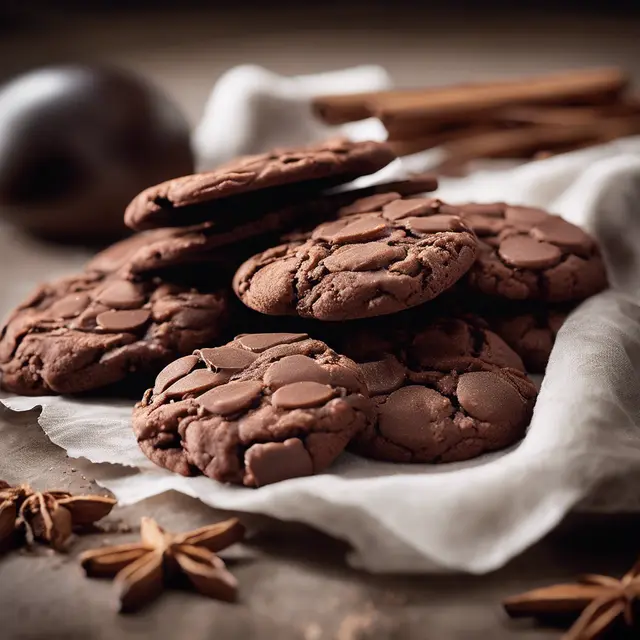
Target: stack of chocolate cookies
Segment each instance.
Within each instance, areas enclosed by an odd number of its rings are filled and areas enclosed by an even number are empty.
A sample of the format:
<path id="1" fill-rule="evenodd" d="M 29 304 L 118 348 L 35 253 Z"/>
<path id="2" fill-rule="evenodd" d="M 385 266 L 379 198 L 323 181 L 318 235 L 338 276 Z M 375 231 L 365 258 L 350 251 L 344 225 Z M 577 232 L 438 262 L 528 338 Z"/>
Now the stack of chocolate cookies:
<path id="1" fill-rule="evenodd" d="M 310 149 L 244 158 L 213 172 L 179 178 L 144 191 L 129 205 L 124 219 L 131 228 L 143 231 L 109 247 L 89 261 L 83 273 L 39 287 L 7 320 L 0 335 L 0 366 L 3 389 L 21 394 L 30 395 L 82 393 L 121 383 L 120 390 L 149 386 L 149 378 L 177 357 L 190 353 L 195 349 L 225 339 L 237 320 L 231 313 L 233 295 L 230 284 L 235 268 L 256 250 L 263 248 L 306 216 L 305 203 L 329 187 L 381 169 L 395 157 L 385 146 L 374 143 L 348 144 L 337 142 Z"/>
<path id="2" fill-rule="evenodd" d="M 510 445 L 522 437 L 532 413 L 537 391 L 525 372 L 543 370 L 558 329 L 570 306 L 607 286 L 604 267 L 595 242 L 580 229 L 541 210 L 503 204 L 454 206 L 423 195 L 437 186 L 433 178 L 418 176 L 396 183 L 352 190 L 339 186 L 378 170 L 395 158 L 386 144 L 335 140 L 322 145 L 241 158 L 211 172 L 178 178 L 143 191 L 127 208 L 124 221 L 139 233 L 95 256 L 80 275 L 42 287 L 12 314 L 2 331 L 0 355 L 3 388 L 23 394 L 78 393 L 115 385 L 130 390 L 158 375 L 134 410 L 133 427 L 143 451 L 157 464 L 186 475 L 203 474 L 220 481 L 256 487 L 325 470 L 347 446 L 361 455 L 390 462 L 443 462 L 466 459 Z"/>

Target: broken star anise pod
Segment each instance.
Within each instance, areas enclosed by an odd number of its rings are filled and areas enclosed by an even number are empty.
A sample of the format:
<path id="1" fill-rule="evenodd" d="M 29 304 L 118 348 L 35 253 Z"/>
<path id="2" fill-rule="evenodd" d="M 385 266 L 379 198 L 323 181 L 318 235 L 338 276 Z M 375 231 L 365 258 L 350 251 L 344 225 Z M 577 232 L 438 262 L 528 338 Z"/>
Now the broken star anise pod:
<path id="1" fill-rule="evenodd" d="M 564 614 L 580 614 L 574 624 L 563 636 L 563 640 L 592 640 L 598 637 L 620 618 L 630 627 L 634 626 L 633 611 L 634 604 L 640 599 L 640 559 L 621 579 L 600 575 L 589 574 L 583 576 L 575 583 L 553 585 L 508 598 L 502 603 L 506 611 L 511 617 L 541 617 Z"/>
<path id="2" fill-rule="evenodd" d="M 180 534 L 169 534 L 153 520 L 145 517 L 141 519 L 141 542 L 107 547 L 88 551 L 81 555 L 80 562 L 89 577 L 114 577 L 118 596 L 120 613 L 135 611 L 159 596 L 165 587 L 185 579 L 199 592 L 209 597 L 232 602 L 237 598 L 237 581 L 215 553 L 241 540 L 244 536 L 244 526 L 235 518 Z"/>
<path id="3" fill-rule="evenodd" d="M 17 535 L 17 529 L 16 524 L 18 517 L 19 508 L 30 490 L 26 485 L 24 486 L 13 487 L 4 481 L 0 481 L 0 550 L 4 550 L 15 542 Z"/>
<path id="4" fill-rule="evenodd" d="M 75 496 L 65 491 L 53 491 L 37 492 L 27 485 L 12 487 L 3 481 L 0 485 L 0 546 L 20 538 L 30 544 L 35 541 L 41 542 L 59 551 L 63 550 L 73 531 L 85 529 L 110 513 L 116 503 L 115 499 L 94 495 Z"/>

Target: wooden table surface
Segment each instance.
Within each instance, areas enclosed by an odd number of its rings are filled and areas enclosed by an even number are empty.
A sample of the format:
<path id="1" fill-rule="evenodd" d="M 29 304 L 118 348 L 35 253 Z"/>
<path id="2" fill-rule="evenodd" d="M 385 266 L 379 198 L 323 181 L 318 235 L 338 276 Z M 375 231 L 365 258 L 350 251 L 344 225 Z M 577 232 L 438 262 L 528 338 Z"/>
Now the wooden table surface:
<path id="1" fill-rule="evenodd" d="M 499 571 L 487 576 L 374 576 L 356 572 L 345 564 L 346 545 L 304 528 L 274 524 L 232 552 L 232 569 L 240 581 L 241 602 L 232 606 L 181 592 L 168 593 L 141 615 L 122 617 L 110 610 L 110 584 L 83 578 L 75 558 L 82 549 L 106 542 L 134 540 L 136 533 L 95 535 L 79 540 L 68 555 L 13 553 L 0 561 L 0 639 L 62 638 L 70 640 L 134 639 L 148 634 L 160 640 L 172 638 L 206 639 L 247 638 L 287 640 L 459 639 L 528 640 L 559 637 L 559 631 L 507 620 L 499 604 L 504 596 L 570 578 L 584 571 L 622 574 L 640 552 L 640 516 L 572 516 L 553 533 Z M 230 10 L 84 17 L 43 12 L 37 29 L 5 33 L 0 43 L 0 78 L 33 66 L 61 61 L 106 60 L 131 67 L 161 84 L 182 106 L 195 124 L 215 77 L 234 64 L 258 62 L 278 72 L 305 73 L 370 62 L 384 64 L 400 85 L 450 82 L 507 74 L 601 64 L 621 64 L 640 82 L 640 22 L 564 14 L 435 16 L 426 11 L 391 13 L 378 10 L 365 14 L 345 9 L 334 15 L 324 6 L 311 13 L 299 7 L 283 12 L 265 10 L 248 18 Z M 12 481 L 32 481 L 36 486 L 97 490 L 81 461 L 69 459 L 38 431 L 35 412 L 17 415 L 0 409 L 0 476 Z M 114 517 L 135 528 L 141 515 L 150 515 L 177 532 L 224 516 L 184 496 L 170 494 L 116 511 Z"/>

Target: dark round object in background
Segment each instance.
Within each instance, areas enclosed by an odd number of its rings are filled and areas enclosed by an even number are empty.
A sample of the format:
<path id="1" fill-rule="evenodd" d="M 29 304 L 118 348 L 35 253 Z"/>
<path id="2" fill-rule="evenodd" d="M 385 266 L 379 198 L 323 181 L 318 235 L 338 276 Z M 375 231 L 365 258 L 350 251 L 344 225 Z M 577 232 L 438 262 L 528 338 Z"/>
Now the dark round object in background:
<path id="1" fill-rule="evenodd" d="M 0 89 L 0 213 L 28 231 L 49 239 L 87 244 L 104 244 L 127 233 L 123 220 L 124 209 L 131 199 L 146 187 L 168 179 L 194 172 L 189 125 L 177 106 L 156 88 L 129 72 L 111 68 L 83 66 L 62 66 L 39 69 L 16 78 Z"/>

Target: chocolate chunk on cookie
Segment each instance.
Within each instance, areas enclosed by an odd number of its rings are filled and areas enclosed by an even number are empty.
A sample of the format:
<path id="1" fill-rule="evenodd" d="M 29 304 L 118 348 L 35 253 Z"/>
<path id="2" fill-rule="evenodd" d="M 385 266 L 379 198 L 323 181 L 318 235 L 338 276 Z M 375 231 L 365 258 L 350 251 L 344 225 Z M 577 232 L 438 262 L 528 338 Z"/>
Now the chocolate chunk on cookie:
<path id="1" fill-rule="evenodd" d="M 471 288 L 484 294 L 515 300 L 540 300 L 555 302 L 584 299 L 607 287 L 605 268 L 595 240 L 580 228 L 558 217 L 539 209 L 497 203 L 464 205 L 455 208 L 481 239 L 477 262 L 468 274 L 468 283 Z"/>
<path id="2" fill-rule="evenodd" d="M 363 318 L 389 314 L 418 305 L 434 298 L 454 284 L 474 264 L 477 248 L 476 237 L 458 216 L 451 214 L 441 215 L 428 199 L 404 199 L 396 192 L 376 194 L 356 201 L 339 210 L 337 219 L 320 225 L 307 235 L 308 240 L 278 246 L 256 255 L 243 264 L 234 276 L 234 289 L 239 298 L 250 308 L 269 315 L 294 315 L 328 321 Z"/>
<path id="3" fill-rule="evenodd" d="M 0 365 L 2 388 L 23 395 L 61 394 L 85 392 L 141 375 L 153 375 L 175 357 L 190 352 L 199 345 L 219 338 L 226 322 L 228 300 L 224 290 L 202 293 L 189 287 L 156 279 L 135 281 L 125 279 L 116 274 L 109 276 L 96 273 L 88 273 L 64 279 L 39 287 L 29 299 L 13 312 L 0 332 Z"/>
<path id="4" fill-rule="evenodd" d="M 308 198 L 325 188 L 348 182 L 360 176 L 376 172 L 394 159 L 394 154 L 386 144 L 374 142 L 351 142 L 344 140 L 333 140 L 322 144 L 294 149 L 277 149 L 265 154 L 241 157 L 212 171 L 177 178 L 146 189 L 131 202 L 125 213 L 125 222 L 129 227 L 138 230 L 170 226 L 186 226 L 208 221 L 222 222 L 228 217 L 237 222 L 257 219 L 266 211 L 279 209 Z"/>
<path id="5" fill-rule="evenodd" d="M 490 326 L 522 359 L 529 373 L 544 373 L 558 332 L 570 312 L 570 308 L 565 305 L 561 306 L 539 305 L 527 305 L 523 307 L 519 305 L 514 307 L 503 308 L 487 317 Z"/>
<path id="6" fill-rule="evenodd" d="M 311 475 L 327 468 L 346 446 L 353 436 L 370 425 L 372 410 L 361 371 L 353 361 L 329 349 L 326 344 L 300 333 L 277 333 L 273 334 L 246 334 L 221 347 L 203 348 L 172 363 L 159 374 L 153 389 L 149 389 L 134 409 L 133 428 L 143 452 L 157 464 L 184 475 L 203 474 L 219 481 L 258 487 L 291 478 Z"/>
<path id="7" fill-rule="evenodd" d="M 430 321 L 426 324 L 371 331 L 361 329 L 343 337 L 346 352 L 360 364 L 370 395 L 376 406 L 377 421 L 360 433 L 352 442 L 352 450 L 367 457 L 392 462 L 446 462 L 466 460 L 512 444 L 522 437 L 531 417 L 537 389 L 523 373 L 523 362 L 498 336 L 487 329 L 485 323 L 476 319 L 454 318 Z"/>

